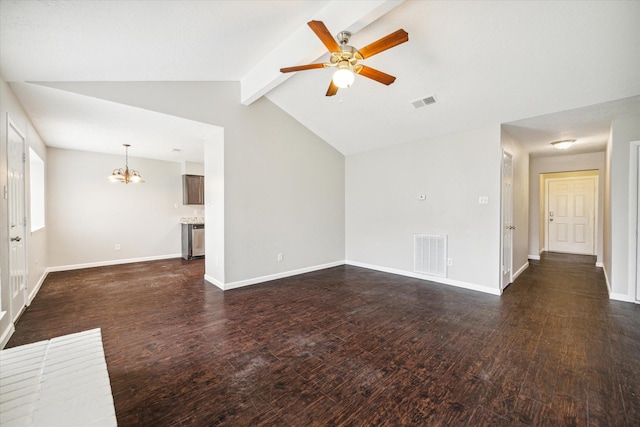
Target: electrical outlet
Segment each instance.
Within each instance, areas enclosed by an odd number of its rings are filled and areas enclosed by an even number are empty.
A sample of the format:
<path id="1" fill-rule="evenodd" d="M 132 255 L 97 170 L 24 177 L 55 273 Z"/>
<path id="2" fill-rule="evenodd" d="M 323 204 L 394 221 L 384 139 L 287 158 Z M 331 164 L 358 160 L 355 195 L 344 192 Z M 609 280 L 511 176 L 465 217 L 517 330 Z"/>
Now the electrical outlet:
<path id="1" fill-rule="evenodd" d="M 418 200 L 424 201 L 425 199 L 426 201 L 426 195 L 424 194 L 420 194 L 422 195 L 418 195 Z"/>
<path id="2" fill-rule="evenodd" d="M 480 196 L 479 199 L 479 204 L 488 204 L 488 196 Z"/>
<path id="3" fill-rule="evenodd" d="M 115 250 L 118 251 L 122 248 L 121 247 L 119 243 L 116 243 L 115 246 Z"/>
<path id="4" fill-rule="evenodd" d="M 448 258 L 447 261 L 447 266 L 452 266 L 453 264 L 453 260 L 452 258 Z"/>
<path id="5" fill-rule="evenodd" d="M 277 256 L 277 260 L 278 262 L 282 262 L 283 260 L 283 253 L 278 253 Z"/>

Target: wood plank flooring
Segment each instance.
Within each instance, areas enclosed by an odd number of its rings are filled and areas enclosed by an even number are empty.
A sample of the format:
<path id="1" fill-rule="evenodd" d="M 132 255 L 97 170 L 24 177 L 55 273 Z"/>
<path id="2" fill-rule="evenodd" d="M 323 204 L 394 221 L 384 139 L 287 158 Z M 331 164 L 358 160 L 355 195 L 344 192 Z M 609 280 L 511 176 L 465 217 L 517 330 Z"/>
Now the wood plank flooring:
<path id="1" fill-rule="evenodd" d="M 101 328 L 119 426 L 484 426 L 640 426 L 640 305 L 609 301 L 602 271 L 594 266 L 594 257 L 548 254 L 532 265 L 499 297 L 349 266 L 343 266 L 225 292 L 203 281 L 204 261 L 178 259 L 50 273 L 35 300 L 21 318 L 7 348 L 93 328 Z"/>

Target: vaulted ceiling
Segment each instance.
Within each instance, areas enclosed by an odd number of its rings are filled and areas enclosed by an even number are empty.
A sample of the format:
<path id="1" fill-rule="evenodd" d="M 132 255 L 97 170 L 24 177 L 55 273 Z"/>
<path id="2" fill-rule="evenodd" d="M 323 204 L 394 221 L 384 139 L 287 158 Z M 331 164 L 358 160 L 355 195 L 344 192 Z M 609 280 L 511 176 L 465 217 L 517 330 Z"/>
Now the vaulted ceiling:
<path id="1" fill-rule="evenodd" d="M 249 105 L 263 95 L 345 155 L 491 125 L 507 124 L 507 130 L 523 142 L 534 155 L 551 155 L 549 141 L 563 137 L 578 138 L 574 152 L 603 150 L 611 118 L 640 113 L 640 2 L 616 1 L 368 1 L 21 1 L 0 0 L 0 74 L 12 87 L 44 140 L 51 146 L 121 153 L 119 142 L 149 136 L 158 152 L 136 152 L 137 157 L 166 158 L 177 133 L 193 143 L 194 151 L 185 150 L 184 159 L 196 160 L 206 125 L 55 89 L 55 82 L 138 81 L 240 81 L 242 102 Z M 366 60 L 367 65 L 398 77 L 389 87 L 357 75 L 355 84 L 332 97 L 324 96 L 333 70 L 319 69 L 283 75 L 277 70 L 282 67 L 328 60 L 326 49 L 305 23 L 321 19 L 333 34 L 346 29 L 354 33 L 349 44 L 359 48 L 402 27 L 410 34 L 408 42 Z M 433 95 L 437 103 L 416 110 L 411 102 Z"/>

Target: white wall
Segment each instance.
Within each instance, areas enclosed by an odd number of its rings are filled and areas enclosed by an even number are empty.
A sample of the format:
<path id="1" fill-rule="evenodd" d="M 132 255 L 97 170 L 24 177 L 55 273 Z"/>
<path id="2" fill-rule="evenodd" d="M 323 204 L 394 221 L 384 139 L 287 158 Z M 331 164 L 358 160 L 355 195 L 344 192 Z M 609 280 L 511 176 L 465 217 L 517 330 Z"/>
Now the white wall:
<path id="1" fill-rule="evenodd" d="M 348 156 L 346 163 L 346 251 L 348 263 L 415 276 L 413 269 L 413 233 L 419 233 L 448 235 L 448 256 L 454 259 L 446 280 L 432 276 L 419 277 L 499 294 L 501 153 L 499 125 L 414 143 Z M 490 204 L 481 206 L 478 202 L 479 196 L 488 196 Z M 426 195 L 426 201 L 417 200 L 420 194 Z"/>
<path id="2" fill-rule="evenodd" d="M 205 157 L 208 161 L 204 164 L 205 188 L 205 220 L 206 224 L 205 241 L 205 265 L 206 277 L 208 281 L 224 288 L 225 278 L 225 205 L 224 201 L 225 189 L 224 173 L 225 169 L 224 158 L 224 132 L 222 128 L 218 140 L 205 142 Z"/>
<path id="3" fill-rule="evenodd" d="M 605 235 L 604 258 L 604 266 L 610 288 L 610 298 L 632 302 L 635 298 L 635 290 L 631 280 L 630 269 L 634 268 L 635 259 L 630 259 L 630 245 L 634 243 L 632 237 L 635 231 L 630 225 L 630 217 L 633 210 L 629 203 L 630 197 L 630 180 L 636 178 L 630 176 L 630 160 L 631 146 L 630 142 L 640 140 L 640 116 L 635 116 L 612 121 L 611 134 L 607 150 L 607 174 L 609 182 L 609 202 L 606 206 L 604 231 Z"/>
<path id="4" fill-rule="evenodd" d="M 334 149 L 264 97 L 247 107 L 240 103 L 239 82 L 153 82 L 125 83 L 111 82 L 107 83 L 57 83 L 50 86 L 215 125 L 224 128 L 224 237 L 225 241 L 224 268 L 225 283 L 234 286 L 282 274 L 344 262 L 344 157 Z M 285 254 L 282 262 L 277 261 L 277 253 Z"/>
<path id="5" fill-rule="evenodd" d="M 7 185 L 7 114 L 26 138 L 27 146 L 26 153 L 31 146 L 45 162 L 45 168 L 48 167 L 46 148 L 42 140 L 35 130 L 15 96 L 6 82 L 0 77 L 0 190 Z M 28 271 L 27 284 L 28 303 L 32 299 L 45 274 L 45 269 L 48 262 L 46 249 L 48 233 L 48 226 L 34 233 L 30 233 L 29 212 L 29 173 L 27 161 L 25 172 L 26 176 L 25 185 L 27 208 L 27 231 L 26 235 L 27 251 L 27 267 Z M 8 312 L 4 316 L 0 314 L 0 348 L 4 347 L 14 328 L 11 320 L 12 316 L 8 314 L 10 297 L 8 274 L 8 247 L 7 200 L 0 196 L 0 312 Z"/>
<path id="6" fill-rule="evenodd" d="M 541 212 L 544 208 L 540 182 L 540 175 L 546 173 L 593 170 L 599 170 L 598 187 L 598 222 L 596 226 L 596 253 L 598 266 L 603 262 L 603 221 L 605 201 L 605 153 L 601 152 L 550 157 L 530 158 L 530 174 L 529 178 L 530 186 L 529 215 L 529 258 L 538 259 L 540 252 L 544 250 L 544 226 L 541 222 L 544 218 Z"/>
<path id="7" fill-rule="evenodd" d="M 520 142 L 518 141 L 503 128 L 501 130 L 501 144 L 503 149 L 507 152 L 512 155 L 513 167 L 513 224 L 516 228 L 513 231 L 513 267 L 512 271 L 514 275 L 522 272 L 528 266 L 529 224 L 529 154 Z"/>
<path id="8" fill-rule="evenodd" d="M 53 148 L 48 148 L 47 184 L 48 202 L 47 214 L 49 266 L 54 269 L 63 269 L 110 262 L 173 256 L 181 256 L 181 230 L 178 217 L 194 213 L 192 207 L 182 205 L 181 167 L 180 163 L 130 157 L 129 165 L 139 171 L 146 182 L 141 184 L 111 183 L 107 178 L 114 168 L 124 167 L 124 151 L 122 156 Z M 115 244 L 120 244 L 120 251 L 115 250 Z"/>
<path id="9" fill-rule="evenodd" d="M 197 175 L 205 175 L 205 167 L 204 162 L 194 162 L 186 161 L 182 163 L 182 174 Z"/>

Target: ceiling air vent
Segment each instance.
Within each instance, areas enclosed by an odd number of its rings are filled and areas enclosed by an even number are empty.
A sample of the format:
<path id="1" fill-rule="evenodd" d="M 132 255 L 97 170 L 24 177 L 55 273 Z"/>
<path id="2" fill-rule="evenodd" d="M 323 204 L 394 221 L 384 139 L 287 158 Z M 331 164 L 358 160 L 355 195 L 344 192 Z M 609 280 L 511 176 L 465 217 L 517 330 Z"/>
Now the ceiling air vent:
<path id="1" fill-rule="evenodd" d="M 412 105 L 417 109 L 432 104 L 434 104 L 436 101 L 434 96 L 431 96 L 423 98 L 413 101 L 412 100 Z"/>

